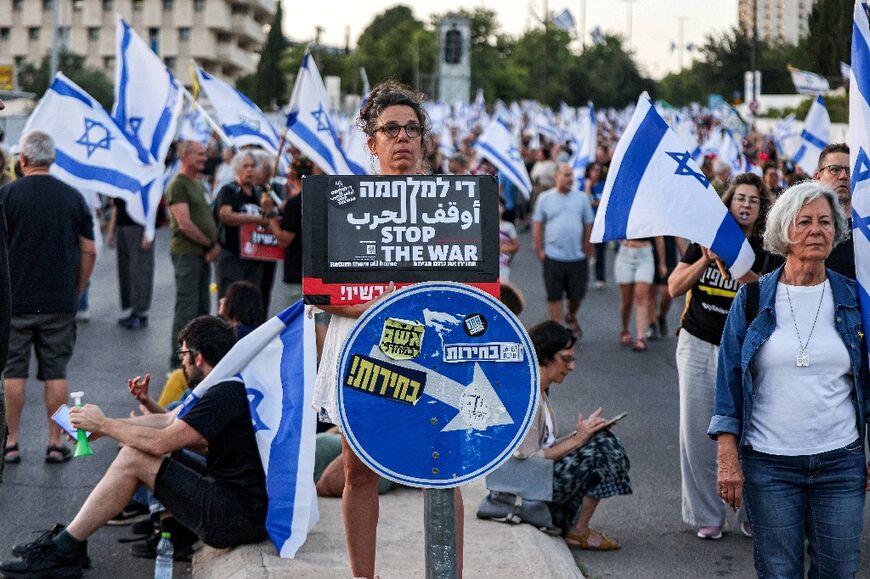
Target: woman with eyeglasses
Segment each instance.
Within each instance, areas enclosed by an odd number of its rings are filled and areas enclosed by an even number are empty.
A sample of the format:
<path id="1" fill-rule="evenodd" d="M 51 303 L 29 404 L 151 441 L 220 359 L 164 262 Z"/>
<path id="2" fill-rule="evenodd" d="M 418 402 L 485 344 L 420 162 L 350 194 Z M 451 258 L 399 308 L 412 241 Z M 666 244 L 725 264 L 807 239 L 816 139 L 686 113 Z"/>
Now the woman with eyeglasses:
<path id="1" fill-rule="evenodd" d="M 428 116 L 421 104 L 423 96 L 394 81 L 386 81 L 371 90 L 360 113 L 359 127 L 367 134 L 367 145 L 378 165 L 380 175 L 414 175 L 420 173 L 428 144 L 427 134 L 430 129 Z M 375 578 L 376 534 L 379 508 L 378 489 L 379 476 L 361 461 L 342 437 L 342 454 L 346 480 L 342 498 L 346 540 L 352 572 L 355 578 Z M 351 306 L 321 306 L 324 310 L 332 315 L 325 339 L 315 387 L 313 405 L 319 410 L 321 421 L 340 424 L 337 395 L 338 361 L 343 346 L 357 319 L 371 306 L 370 302 Z M 463 521 L 461 495 L 457 492 L 456 510 L 457 532 L 456 540 L 461 574 L 462 534 Z"/>
<path id="2" fill-rule="evenodd" d="M 749 172 L 733 177 L 722 199 L 748 239 L 756 255 L 752 270 L 738 280 L 725 276 L 717 265 L 717 256 L 709 249 L 695 243 L 691 244 L 668 280 L 668 287 L 673 298 L 687 293 L 676 350 L 676 360 L 679 380 L 680 412 L 679 442 L 682 483 L 682 515 L 684 522 L 696 528 L 699 539 L 720 540 L 728 506 L 718 497 L 716 490 L 716 444 L 707 437 L 706 430 L 710 418 L 716 384 L 717 362 L 720 341 L 730 307 L 740 285 L 757 280 L 765 259 L 761 239 L 769 206 L 769 192 L 760 177 Z M 749 536 L 751 531 L 741 512 L 741 530 Z"/>
<path id="3" fill-rule="evenodd" d="M 561 384 L 575 368 L 574 346 L 576 339 L 570 330 L 557 322 L 550 320 L 534 325 L 528 332 L 538 360 L 540 380 L 540 401 L 529 432 L 514 456 L 521 458 L 536 456 L 553 460 L 553 497 L 548 505 L 554 525 L 560 528 L 568 547 L 587 550 L 608 551 L 620 549 L 619 542 L 606 534 L 590 527 L 591 519 L 601 499 L 632 493 L 628 472 L 630 464 L 622 444 L 609 429 L 610 423 L 602 417 L 603 409 L 599 408 L 586 417 L 578 415 L 575 432 L 558 438 L 554 411 L 548 396 L 551 384 Z"/>

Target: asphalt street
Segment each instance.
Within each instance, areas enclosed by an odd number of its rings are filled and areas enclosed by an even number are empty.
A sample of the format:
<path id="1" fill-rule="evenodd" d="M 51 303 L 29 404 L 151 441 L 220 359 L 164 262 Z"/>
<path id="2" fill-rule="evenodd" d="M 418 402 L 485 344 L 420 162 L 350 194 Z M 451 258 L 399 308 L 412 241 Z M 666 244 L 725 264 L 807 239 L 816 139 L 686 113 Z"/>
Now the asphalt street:
<path id="1" fill-rule="evenodd" d="M 701 541 L 681 522 L 678 444 L 678 401 L 674 351 L 676 340 L 672 334 L 651 344 L 648 352 L 638 354 L 618 345 L 618 291 L 612 282 L 603 290 L 590 289 L 579 318 L 585 334 L 577 350 L 577 370 L 551 392 L 562 432 L 572 431 L 578 411 L 585 415 L 603 405 L 607 417 L 628 410 L 629 416 L 614 427 L 628 451 L 634 495 L 602 501 L 592 525 L 621 540 L 622 550 L 608 553 L 576 552 L 577 561 L 588 577 L 672 578 L 754 577 L 750 541 L 735 531 L 732 518 L 722 541 Z M 86 402 L 99 404 L 109 416 L 126 416 L 136 407 L 126 388 L 126 378 L 151 371 L 155 398 L 167 372 L 174 293 L 173 271 L 168 255 L 167 230 L 158 231 L 154 304 L 147 329 L 128 331 L 115 323 L 120 314 L 114 251 L 107 248 L 99 257 L 91 288 L 91 322 L 80 325 L 75 355 L 69 369 L 70 391 L 84 390 Z M 44 464 L 46 426 L 41 386 L 34 378 L 28 384 L 22 436 L 22 464 L 7 466 L 0 494 L 0 550 L 7 559 L 11 546 L 60 521 L 68 523 L 116 454 L 117 446 L 108 439 L 94 443 L 94 457 L 74 459 L 65 465 Z M 131 557 L 128 546 L 116 543 L 118 538 L 128 535 L 128 527 L 108 527 L 98 531 L 89 543 L 94 566 L 85 576 L 143 578 L 153 575 L 153 562 Z M 531 237 L 526 233 L 520 235 L 521 248 L 513 263 L 511 279 L 524 292 L 528 308 L 521 318 L 527 326 L 546 318 L 546 305 L 540 266 L 531 247 Z M 674 329 L 683 300 L 676 300 L 668 318 Z M 870 577 L 870 558 L 865 540 L 862 574 Z M 177 562 L 175 577 L 189 577 L 189 567 Z M 277 280 L 272 302 L 276 308 L 283 285 Z M 612 251 L 608 256 L 608 272 L 612 271 Z"/>

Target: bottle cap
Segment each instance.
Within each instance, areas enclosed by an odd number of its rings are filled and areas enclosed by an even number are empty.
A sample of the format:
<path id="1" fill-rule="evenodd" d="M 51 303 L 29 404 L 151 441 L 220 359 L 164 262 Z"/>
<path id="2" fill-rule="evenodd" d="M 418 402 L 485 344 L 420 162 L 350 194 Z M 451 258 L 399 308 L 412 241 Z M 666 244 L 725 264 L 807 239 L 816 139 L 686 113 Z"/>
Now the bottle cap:
<path id="1" fill-rule="evenodd" d="M 171 533 L 169 532 L 162 532 L 161 535 L 162 538 L 166 539 L 170 539 L 171 535 Z"/>

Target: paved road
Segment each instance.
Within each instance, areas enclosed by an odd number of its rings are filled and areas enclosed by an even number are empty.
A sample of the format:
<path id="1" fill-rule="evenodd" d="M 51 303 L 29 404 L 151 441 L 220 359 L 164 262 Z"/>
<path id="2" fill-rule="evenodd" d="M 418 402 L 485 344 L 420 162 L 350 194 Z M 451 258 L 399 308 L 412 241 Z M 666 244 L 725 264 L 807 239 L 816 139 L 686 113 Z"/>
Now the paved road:
<path id="1" fill-rule="evenodd" d="M 578 552 L 577 560 L 589 577 L 753 577 L 750 541 L 731 531 L 719 542 L 703 542 L 681 523 L 677 437 L 678 405 L 673 352 L 676 342 L 673 336 L 650 344 L 650 350 L 640 355 L 617 345 L 617 292 L 612 283 L 604 291 L 591 290 L 579 317 L 586 333 L 577 353 L 577 370 L 560 386 L 553 386 L 553 399 L 562 429 L 570 429 L 578 411 L 586 414 L 602 404 L 608 416 L 626 410 L 631 414 L 616 427 L 632 461 L 633 495 L 603 502 L 592 524 L 621 539 L 623 550 L 609 553 Z M 76 353 L 70 368 L 71 390 L 84 390 L 86 401 L 99 403 L 109 415 L 122 416 L 135 408 L 125 386 L 125 378 L 150 370 L 159 386 L 167 369 L 174 286 L 165 230 L 159 233 L 155 301 L 148 329 L 132 333 L 117 326 L 118 302 L 113 251 L 105 251 L 98 261 L 91 292 L 91 323 L 80 326 Z M 6 468 L 6 480 L 0 487 L 0 550 L 5 553 L 12 544 L 58 521 L 69 521 L 116 453 L 111 441 L 95 443 L 95 456 L 59 466 L 43 464 L 45 428 L 40 384 L 29 382 L 24 419 L 23 464 Z M 115 541 L 128 532 L 125 527 L 100 529 L 92 539 L 90 549 L 95 567 L 87 576 L 135 579 L 152 576 L 153 563 L 130 557 L 127 547 Z M 546 313 L 540 267 L 531 250 L 531 237 L 521 234 L 522 247 L 514 262 L 512 280 L 524 290 L 529 305 L 522 318 L 527 325 L 544 319 Z M 682 302 L 676 302 L 669 318 L 673 328 Z M 870 574 L 870 560 L 867 547 L 862 568 Z M 176 566 L 176 577 L 188 577 L 190 570 Z"/>

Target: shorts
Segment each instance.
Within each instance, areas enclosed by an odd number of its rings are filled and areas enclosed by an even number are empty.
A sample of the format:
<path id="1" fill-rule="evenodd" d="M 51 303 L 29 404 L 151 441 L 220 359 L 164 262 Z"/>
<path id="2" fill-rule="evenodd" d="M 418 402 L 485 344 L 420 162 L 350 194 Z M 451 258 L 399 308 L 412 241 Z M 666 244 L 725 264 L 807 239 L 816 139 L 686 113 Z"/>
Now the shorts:
<path id="1" fill-rule="evenodd" d="M 580 302 L 585 297 L 588 280 L 588 264 L 585 258 L 578 261 L 567 262 L 556 260 L 546 257 L 544 261 L 543 272 L 548 302 L 560 301 L 564 295 L 570 302 Z"/>
<path id="2" fill-rule="evenodd" d="M 31 349 L 35 351 L 37 362 L 37 378 L 42 381 L 66 379 L 67 366 L 72 356 L 76 338 L 76 313 L 57 313 L 55 314 L 23 314 L 13 315 L 11 321 L 8 358 L 4 373 L 4 378 L 28 378 Z"/>
<path id="3" fill-rule="evenodd" d="M 240 492 L 207 476 L 205 464 L 201 456 L 183 450 L 174 452 L 163 460 L 155 479 L 154 495 L 179 522 L 196 533 L 203 542 L 214 548 L 225 548 L 262 541 L 267 537 L 265 529 L 266 509 L 265 500 L 260 515 L 240 498 Z"/>
<path id="4" fill-rule="evenodd" d="M 619 247 L 614 264 L 614 276 L 617 284 L 624 285 L 628 284 L 641 283 L 652 284 L 654 277 L 654 264 L 652 246 L 647 246 L 638 248 L 632 247 L 627 247 L 623 245 Z"/>

